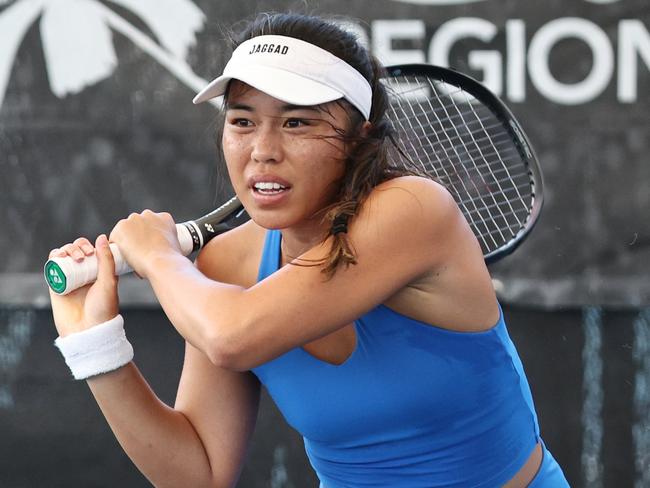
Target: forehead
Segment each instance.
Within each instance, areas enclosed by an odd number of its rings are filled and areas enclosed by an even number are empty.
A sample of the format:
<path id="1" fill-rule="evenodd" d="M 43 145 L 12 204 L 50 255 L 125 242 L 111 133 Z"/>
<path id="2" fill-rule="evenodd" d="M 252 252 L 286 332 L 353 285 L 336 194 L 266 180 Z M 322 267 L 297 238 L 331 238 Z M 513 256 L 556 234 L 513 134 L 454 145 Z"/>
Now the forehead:
<path id="1" fill-rule="evenodd" d="M 243 103 L 282 105 L 286 105 L 287 103 L 253 87 L 244 82 L 234 79 L 229 82 L 229 83 L 226 95 L 226 103 L 227 107 L 237 104 Z"/>
<path id="2" fill-rule="evenodd" d="M 245 107 L 253 110 L 258 109 L 273 110 L 282 112 L 300 110 L 304 110 L 335 118 L 339 116 L 339 111 L 345 112 L 337 101 L 327 103 L 319 105 L 297 105 L 278 99 L 239 80 L 234 79 L 229 82 L 226 98 L 226 109 L 240 108 Z"/>

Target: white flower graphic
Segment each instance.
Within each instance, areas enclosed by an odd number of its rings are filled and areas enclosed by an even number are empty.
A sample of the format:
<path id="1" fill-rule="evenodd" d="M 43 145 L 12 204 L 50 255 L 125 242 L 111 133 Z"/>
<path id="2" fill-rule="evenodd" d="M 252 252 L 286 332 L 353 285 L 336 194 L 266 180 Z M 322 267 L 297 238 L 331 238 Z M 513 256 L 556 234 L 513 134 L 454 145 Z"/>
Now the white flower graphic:
<path id="1" fill-rule="evenodd" d="M 40 18 L 40 30 L 50 87 L 53 93 L 58 97 L 80 92 L 84 88 L 110 76 L 118 63 L 112 40 L 112 30 L 119 32 L 155 59 L 191 89 L 198 92 L 207 82 L 196 75 L 185 61 L 189 48 L 196 42 L 196 33 L 204 27 L 205 15 L 191 0 L 111 0 L 115 5 L 129 10 L 139 17 L 157 38 L 157 42 L 134 26 L 116 12 L 97 0 L 0 0 L 0 6 L 7 5 L 0 13 L 0 108 L 3 101 L 15 57 L 27 31 Z"/>

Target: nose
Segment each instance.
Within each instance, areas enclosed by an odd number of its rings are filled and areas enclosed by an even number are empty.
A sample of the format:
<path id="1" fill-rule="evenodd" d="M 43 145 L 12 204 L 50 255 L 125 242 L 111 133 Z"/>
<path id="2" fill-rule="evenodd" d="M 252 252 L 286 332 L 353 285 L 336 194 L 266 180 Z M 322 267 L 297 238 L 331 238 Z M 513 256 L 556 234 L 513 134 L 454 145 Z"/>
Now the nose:
<path id="1" fill-rule="evenodd" d="M 264 127 L 265 126 L 258 127 L 253 143 L 253 149 L 251 155 L 252 159 L 257 162 L 268 163 L 272 163 L 281 161 L 283 152 L 282 147 L 281 135 L 269 124 L 268 126 Z"/>

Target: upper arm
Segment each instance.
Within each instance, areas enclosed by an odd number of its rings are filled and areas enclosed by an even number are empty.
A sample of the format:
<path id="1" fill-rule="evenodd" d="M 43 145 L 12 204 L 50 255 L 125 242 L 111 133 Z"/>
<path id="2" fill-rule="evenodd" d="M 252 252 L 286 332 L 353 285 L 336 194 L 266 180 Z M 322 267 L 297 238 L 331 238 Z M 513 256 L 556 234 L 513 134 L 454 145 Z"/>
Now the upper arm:
<path id="1" fill-rule="evenodd" d="M 356 319 L 423 275 L 435 272 L 437 267 L 443 266 L 453 249 L 455 241 L 466 234 L 460 229 L 467 225 L 450 194 L 435 182 L 419 178 L 400 178 L 381 185 L 374 190 L 350 225 L 348 235 L 357 257 L 357 265 L 340 268 L 332 278 L 327 281 L 319 266 L 285 266 L 272 275 L 241 293 L 236 307 L 237 313 L 232 317 L 246 317 L 242 324 L 237 324 L 229 329 L 237 332 L 223 338 L 231 344 L 233 359 L 231 366 L 236 369 L 246 369 L 268 360 L 286 351 L 332 332 Z M 310 250 L 299 259 L 305 262 L 318 262 L 328 253 L 330 240 Z"/>
<path id="2" fill-rule="evenodd" d="M 205 354 L 187 342 L 184 363 L 176 400 L 175 409 L 183 413 L 194 427 L 203 444 L 211 466 L 216 486 L 234 486 L 240 474 L 254 428 L 259 405 L 260 383 L 251 372 L 237 372 L 224 369 L 213 364 Z M 204 275 L 219 281 L 245 285 L 251 278 L 244 257 L 246 253 L 255 253 L 254 246 L 247 249 L 240 244 L 242 240 L 249 242 L 254 241 L 254 229 L 239 228 L 212 240 L 197 257 L 196 266 Z"/>
<path id="3" fill-rule="evenodd" d="M 183 413 L 191 423 L 201 440 L 210 464 L 216 486 L 223 487 L 235 486 L 242 469 L 250 439 L 254 429 L 258 409 L 260 389 L 259 383 L 252 373 L 230 371 L 216 366 L 200 351 L 187 343 L 184 364 L 174 409 Z"/>

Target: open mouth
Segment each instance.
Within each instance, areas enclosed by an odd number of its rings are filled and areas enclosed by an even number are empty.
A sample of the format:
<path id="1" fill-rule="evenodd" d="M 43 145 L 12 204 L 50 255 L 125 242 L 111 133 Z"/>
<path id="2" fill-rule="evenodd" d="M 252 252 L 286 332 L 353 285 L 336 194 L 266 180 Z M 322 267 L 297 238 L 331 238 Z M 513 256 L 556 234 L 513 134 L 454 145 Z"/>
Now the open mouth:
<path id="1" fill-rule="evenodd" d="M 260 194 L 267 195 L 272 195 L 281 193 L 289 188 L 288 187 L 276 182 L 258 182 L 253 185 L 255 191 Z"/>

